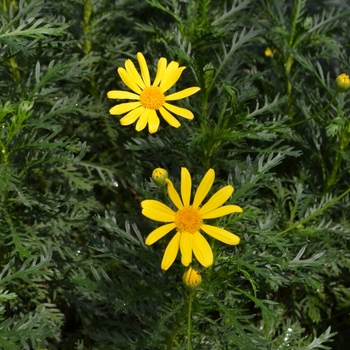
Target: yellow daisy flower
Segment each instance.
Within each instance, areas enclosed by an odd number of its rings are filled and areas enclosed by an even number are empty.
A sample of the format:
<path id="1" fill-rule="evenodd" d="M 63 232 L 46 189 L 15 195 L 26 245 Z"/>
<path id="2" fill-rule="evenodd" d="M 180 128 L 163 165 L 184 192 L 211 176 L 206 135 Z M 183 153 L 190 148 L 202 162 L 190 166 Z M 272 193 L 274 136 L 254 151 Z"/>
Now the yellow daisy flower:
<path id="1" fill-rule="evenodd" d="M 161 268 L 166 271 L 173 263 L 179 250 L 181 251 L 181 261 L 184 266 L 188 266 L 192 261 L 192 251 L 200 263 L 206 268 L 213 264 L 213 255 L 212 250 L 207 241 L 200 232 L 200 229 L 212 237 L 230 245 L 237 245 L 240 241 L 239 237 L 221 228 L 205 224 L 202 220 L 216 218 L 236 212 L 242 212 L 242 209 L 236 205 L 230 205 L 222 206 L 228 199 L 234 191 L 233 187 L 229 185 L 222 188 L 218 191 L 209 199 L 207 203 L 202 206 L 200 205 L 209 192 L 215 179 L 215 173 L 213 169 L 209 169 L 202 180 L 195 194 L 193 202 L 190 206 L 190 202 L 192 183 L 191 176 L 188 170 L 184 166 L 181 170 L 181 199 L 169 178 L 167 182 L 168 195 L 178 211 L 173 211 L 172 209 L 160 202 L 155 200 L 145 200 L 141 203 L 143 215 L 153 220 L 161 222 L 168 223 L 151 232 L 146 239 L 146 244 L 151 245 L 160 239 L 175 228 L 177 232 L 171 240 L 166 249 L 162 261 Z"/>
<path id="2" fill-rule="evenodd" d="M 137 101 L 119 104 L 111 108 L 109 112 L 113 115 L 120 115 L 127 113 L 120 121 L 123 126 L 133 124 L 136 120 L 136 131 L 142 131 L 148 123 L 149 132 L 153 133 L 157 132 L 160 122 L 156 111 L 159 111 L 162 117 L 173 127 L 178 128 L 181 124 L 170 112 L 190 120 L 194 118 L 193 114 L 188 110 L 168 103 L 168 102 L 185 98 L 199 91 L 200 87 L 191 87 L 175 93 L 165 96 L 165 92 L 169 90 L 179 79 L 185 67 L 179 67 L 179 63 L 172 61 L 167 66 L 167 60 L 163 57 L 159 59 L 157 73 L 153 83 L 151 86 L 150 76 L 147 64 L 143 54 L 139 52 L 137 56 L 141 72 L 141 77 L 130 58 L 125 63 L 125 68 L 118 68 L 118 73 L 123 81 L 133 92 L 115 90 L 107 92 L 107 97 L 111 99 L 128 99 Z"/>

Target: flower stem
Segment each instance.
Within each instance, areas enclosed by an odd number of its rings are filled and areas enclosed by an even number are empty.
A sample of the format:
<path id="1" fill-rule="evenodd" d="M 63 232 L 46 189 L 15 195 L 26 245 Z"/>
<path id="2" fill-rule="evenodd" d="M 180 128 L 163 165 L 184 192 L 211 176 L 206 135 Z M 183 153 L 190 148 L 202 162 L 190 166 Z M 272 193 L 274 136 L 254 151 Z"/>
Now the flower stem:
<path id="1" fill-rule="evenodd" d="M 1 139 L 0 140 L 0 165 L 2 165 L 4 170 L 4 180 L 8 175 L 8 168 L 9 158 L 7 146 L 3 143 Z M 2 204 L 6 203 L 8 194 L 8 187 L 5 183 L 3 193 L 3 198 L 0 198 L 0 202 L 4 203 Z"/>
<path id="2" fill-rule="evenodd" d="M 334 162 L 332 170 L 330 175 L 327 181 L 324 192 L 328 192 L 329 188 L 330 189 L 337 179 L 338 172 L 341 165 L 343 159 L 341 154 L 345 149 L 349 142 L 347 127 L 347 125 L 342 131 L 340 136 L 339 143 L 339 152 L 336 153 Z"/>
<path id="3" fill-rule="evenodd" d="M 276 236 L 280 236 L 284 234 L 298 226 L 303 224 L 315 217 L 327 209 L 332 206 L 339 201 L 350 192 L 350 188 L 347 189 L 347 190 L 342 193 L 342 194 L 331 201 L 321 208 L 317 210 L 313 213 L 307 217 L 300 221 L 299 221 L 291 226 L 285 230 L 277 234 Z"/>
<path id="4" fill-rule="evenodd" d="M 195 291 L 190 291 L 188 297 L 188 311 L 187 330 L 187 350 L 191 350 L 192 349 L 191 340 L 191 334 L 192 308 L 192 304 L 193 298 Z"/>
<path id="5" fill-rule="evenodd" d="M 336 98 L 338 94 L 338 92 L 336 92 L 331 99 L 327 105 L 313 116 L 299 122 L 288 125 L 289 127 L 299 125 L 311 120 L 315 119 L 316 118 L 321 114 L 327 110 L 332 104 Z"/>
<path id="6" fill-rule="evenodd" d="M 324 192 L 326 193 L 332 186 L 336 180 L 338 171 L 342 162 L 342 159 L 339 153 L 336 153 L 335 158 L 334 164 L 332 169 L 331 174 L 326 183 L 325 190 Z"/>
<path id="7" fill-rule="evenodd" d="M 167 337 L 166 342 L 166 348 L 167 350 L 171 350 L 173 349 L 173 345 L 172 345 L 181 329 L 183 328 L 185 321 L 186 313 L 187 315 L 187 350 L 191 350 L 192 349 L 191 342 L 191 322 L 192 316 L 191 318 L 192 308 L 192 302 L 195 291 L 190 291 L 188 294 L 188 298 L 187 303 L 185 302 L 182 308 L 182 310 L 178 315 L 174 324 L 171 334 Z"/>
<path id="8" fill-rule="evenodd" d="M 294 62 L 293 59 L 292 55 L 289 55 L 287 59 L 285 64 L 286 80 L 286 92 L 288 96 L 287 106 L 288 114 L 291 118 L 293 115 L 292 104 L 293 100 L 292 95 L 292 85 L 290 77 L 290 73 L 293 62 Z"/>
<path id="9" fill-rule="evenodd" d="M 168 198 L 166 186 L 162 186 L 162 190 L 164 199 L 164 204 L 166 205 L 170 204 L 168 202 Z"/>

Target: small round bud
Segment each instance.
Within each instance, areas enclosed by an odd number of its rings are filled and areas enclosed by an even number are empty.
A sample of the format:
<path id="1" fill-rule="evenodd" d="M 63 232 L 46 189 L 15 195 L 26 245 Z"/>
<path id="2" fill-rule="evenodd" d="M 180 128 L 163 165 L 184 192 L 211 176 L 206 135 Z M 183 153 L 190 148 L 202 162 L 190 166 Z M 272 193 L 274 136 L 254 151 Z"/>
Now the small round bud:
<path id="1" fill-rule="evenodd" d="M 185 286 L 189 289 L 195 289 L 200 286 L 202 282 L 202 278 L 200 272 L 197 270 L 191 267 L 184 273 L 183 278 L 183 282 Z"/>
<path id="2" fill-rule="evenodd" d="M 168 173 L 165 169 L 161 168 L 157 168 L 153 171 L 152 175 L 152 179 L 157 186 L 162 187 L 166 185 L 168 177 Z"/>
<path id="3" fill-rule="evenodd" d="M 335 90 L 340 93 L 343 93 L 347 91 L 350 87 L 350 79 L 348 75 L 344 73 L 338 76 L 335 81 Z"/>
<path id="4" fill-rule="evenodd" d="M 265 50 L 265 52 L 264 52 L 266 57 L 273 57 L 276 52 L 276 49 L 272 49 L 269 47 L 268 46 Z"/>

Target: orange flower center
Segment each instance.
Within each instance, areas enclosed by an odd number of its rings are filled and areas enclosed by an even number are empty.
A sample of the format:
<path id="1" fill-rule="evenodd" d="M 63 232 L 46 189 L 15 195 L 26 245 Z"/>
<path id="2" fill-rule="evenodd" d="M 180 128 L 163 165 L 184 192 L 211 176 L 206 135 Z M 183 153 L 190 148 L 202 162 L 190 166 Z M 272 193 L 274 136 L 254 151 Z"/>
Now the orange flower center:
<path id="1" fill-rule="evenodd" d="M 159 87 L 155 86 L 149 86 L 151 87 L 147 87 L 141 92 L 140 97 L 140 101 L 143 106 L 147 109 L 157 110 L 162 107 L 165 101 L 165 97 L 163 93 Z"/>
<path id="2" fill-rule="evenodd" d="M 181 209 L 176 212 L 174 221 L 178 232 L 183 232 L 192 233 L 192 234 L 198 231 L 203 223 L 202 218 L 200 214 L 198 209 L 194 209 L 192 206 L 188 206 Z"/>

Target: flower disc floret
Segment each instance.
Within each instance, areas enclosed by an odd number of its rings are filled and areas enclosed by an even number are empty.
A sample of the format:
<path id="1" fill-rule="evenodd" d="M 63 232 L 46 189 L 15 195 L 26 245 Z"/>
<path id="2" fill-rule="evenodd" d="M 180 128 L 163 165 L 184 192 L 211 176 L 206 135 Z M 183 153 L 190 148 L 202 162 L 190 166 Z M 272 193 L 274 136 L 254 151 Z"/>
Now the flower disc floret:
<path id="1" fill-rule="evenodd" d="M 194 233 L 198 231 L 203 223 L 202 218 L 200 214 L 198 209 L 194 209 L 193 207 L 189 206 L 190 207 L 185 207 L 181 209 L 176 212 L 174 221 L 178 232 Z"/>
<path id="2" fill-rule="evenodd" d="M 165 100 L 165 97 L 163 93 L 159 87 L 155 86 L 149 86 L 151 87 L 147 87 L 141 92 L 140 97 L 140 101 L 142 105 L 142 106 L 148 109 L 157 110 L 161 108 L 164 104 Z"/>
<path id="3" fill-rule="evenodd" d="M 192 112 L 184 108 L 179 107 L 169 103 L 169 101 L 179 100 L 190 96 L 199 91 L 200 87 L 191 87 L 168 95 L 164 95 L 179 79 L 185 67 L 179 67 L 178 63 L 173 61 L 168 64 L 166 58 L 160 58 L 158 62 L 157 73 L 152 86 L 148 67 L 146 61 L 142 53 L 138 53 L 137 57 L 140 68 L 141 76 L 130 59 L 126 60 L 125 67 L 118 68 L 118 74 L 122 80 L 133 92 L 114 90 L 108 92 L 107 97 L 111 99 L 125 99 L 134 100 L 133 102 L 121 103 L 111 108 L 109 112 L 113 115 L 120 115 L 127 114 L 119 121 L 123 125 L 129 125 L 136 122 L 136 130 L 141 131 L 148 125 L 149 132 L 154 133 L 158 130 L 160 122 L 157 112 L 173 127 L 178 128 L 181 124 L 173 115 L 173 113 L 182 117 L 190 120 L 194 118 Z"/>
<path id="4" fill-rule="evenodd" d="M 191 176 L 186 168 L 181 168 L 181 197 L 174 187 L 172 182 L 168 179 L 166 180 L 168 193 L 171 200 L 177 209 L 175 211 L 157 200 L 145 200 L 141 203 L 143 215 L 153 220 L 165 223 L 165 225 L 159 227 L 150 233 L 146 239 L 145 244 L 151 245 L 163 237 L 175 228 L 176 233 L 170 241 L 165 251 L 161 265 L 162 270 L 167 270 L 175 260 L 179 250 L 181 253 L 181 261 L 184 266 L 188 266 L 192 261 L 192 252 L 203 267 L 208 267 L 213 264 L 213 253 L 209 244 L 200 231 L 202 231 L 216 239 L 230 245 L 237 245 L 240 241 L 239 237 L 224 229 L 204 223 L 204 220 L 216 218 L 237 212 L 242 212 L 242 209 L 236 205 L 223 205 L 233 193 L 233 187 L 229 185 L 222 188 L 214 194 L 211 197 L 202 207 L 201 204 L 210 191 L 215 178 L 215 173 L 213 169 L 209 169 L 199 185 L 194 197 L 192 204 L 190 204 L 192 184 Z"/>

